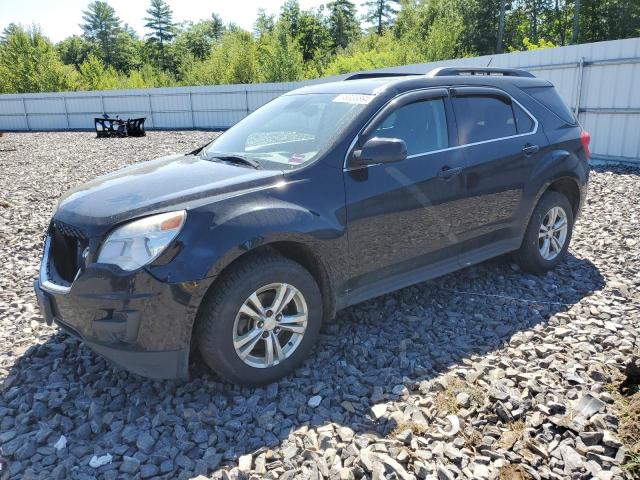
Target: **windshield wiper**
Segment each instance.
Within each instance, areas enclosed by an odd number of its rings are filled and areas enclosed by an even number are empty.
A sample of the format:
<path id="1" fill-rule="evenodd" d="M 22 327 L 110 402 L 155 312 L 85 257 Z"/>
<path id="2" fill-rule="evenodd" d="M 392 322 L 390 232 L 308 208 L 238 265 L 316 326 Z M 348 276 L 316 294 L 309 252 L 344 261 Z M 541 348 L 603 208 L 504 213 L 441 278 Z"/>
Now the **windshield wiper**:
<path id="1" fill-rule="evenodd" d="M 240 164 L 249 166 L 255 169 L 262 169 L 261 165 L 256 161 L 250 158 L 239 155 L 225 155 L 213 154 L 208 157 L 212 160 L 217 159 L 227 162 L 236 164 Z"/>

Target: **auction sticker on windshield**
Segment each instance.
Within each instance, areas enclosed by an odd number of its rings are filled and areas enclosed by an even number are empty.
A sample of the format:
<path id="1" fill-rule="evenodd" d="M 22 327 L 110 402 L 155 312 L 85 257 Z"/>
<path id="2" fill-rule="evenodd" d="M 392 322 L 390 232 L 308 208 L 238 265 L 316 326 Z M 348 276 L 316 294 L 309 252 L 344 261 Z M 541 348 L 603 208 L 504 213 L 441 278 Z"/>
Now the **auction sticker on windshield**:
<path id="1" fill-rule="evenodd" d="M 333 99 L 333 102 L 345 103 L 354 104 L 368 104 L 376 95 L 358 94 L 340 94 Z"/>

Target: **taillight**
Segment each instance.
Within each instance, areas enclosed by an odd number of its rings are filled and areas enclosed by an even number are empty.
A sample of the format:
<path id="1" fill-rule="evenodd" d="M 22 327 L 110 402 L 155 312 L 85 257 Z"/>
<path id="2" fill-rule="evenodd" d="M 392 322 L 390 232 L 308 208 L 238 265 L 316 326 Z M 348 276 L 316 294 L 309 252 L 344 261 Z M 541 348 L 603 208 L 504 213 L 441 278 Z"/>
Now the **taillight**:
<path id="1" fill-rule="evenodd" d="M 590 134 L 586 130 L 582 130 L 581 133 L 580 140 L 581 138 L 581 143 L 584 149 L 587 160 L 589 159 L 590 155 L 590 144 L 591 138 Z"/>

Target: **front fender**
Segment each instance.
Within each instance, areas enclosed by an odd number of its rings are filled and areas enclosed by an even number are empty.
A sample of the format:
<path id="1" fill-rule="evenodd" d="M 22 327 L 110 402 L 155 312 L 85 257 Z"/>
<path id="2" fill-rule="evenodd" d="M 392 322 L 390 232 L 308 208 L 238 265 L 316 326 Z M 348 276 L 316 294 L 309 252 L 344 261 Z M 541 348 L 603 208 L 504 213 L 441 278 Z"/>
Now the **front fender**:
<path id="1" fill-rule="evenodd" d="M 346 229 L 343 218 L 343 202 L 342 182 L 332 182 L 321 194 L 322 188 L 316 193 L 313 182 L 291 181 L 285 185 L 255 192 L 202 206 L 189 211 L 186 224 L 178 240 L 173 258 L 161 265 L 156 265 L 151 269 L 153 274 L 160 279 L 174 283 L 195 281 L 218 276 L 223 269 L 240 256 L 260 247 L 276 242 L 295 242 L 311 249 L 318 258 L 329 263 L 326 267 L 330 269 L 332 264 L 345 265 L 345 259 L 340 257 L 347 254 Z M 331 192 L 332 188 L 339 191 Z"/>

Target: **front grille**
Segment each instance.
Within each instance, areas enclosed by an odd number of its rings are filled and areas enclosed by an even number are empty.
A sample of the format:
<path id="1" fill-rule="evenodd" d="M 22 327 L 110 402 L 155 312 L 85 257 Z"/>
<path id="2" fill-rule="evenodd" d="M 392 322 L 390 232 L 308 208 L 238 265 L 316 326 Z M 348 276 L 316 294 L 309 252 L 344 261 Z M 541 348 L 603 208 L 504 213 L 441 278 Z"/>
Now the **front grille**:
<path id="1" fill-rule="evenodd" d="M 86 240 L 87 236 L 80 228 L 58 221 L 53 221 L 52 223 L 54 228 L 62 234 L 66 236 L 76 238 L 80 240 Z"/>
<path id="2" fill-rule="evenodd" d="M 58 221 L 53 221 L 50 226 L 49 235 L 51 240 L 50 259 L 60 279 L 68 283 L 72 283 L 82 265 L 82 253 L 88 244 L 88 237 L 80 228 Z"/>

